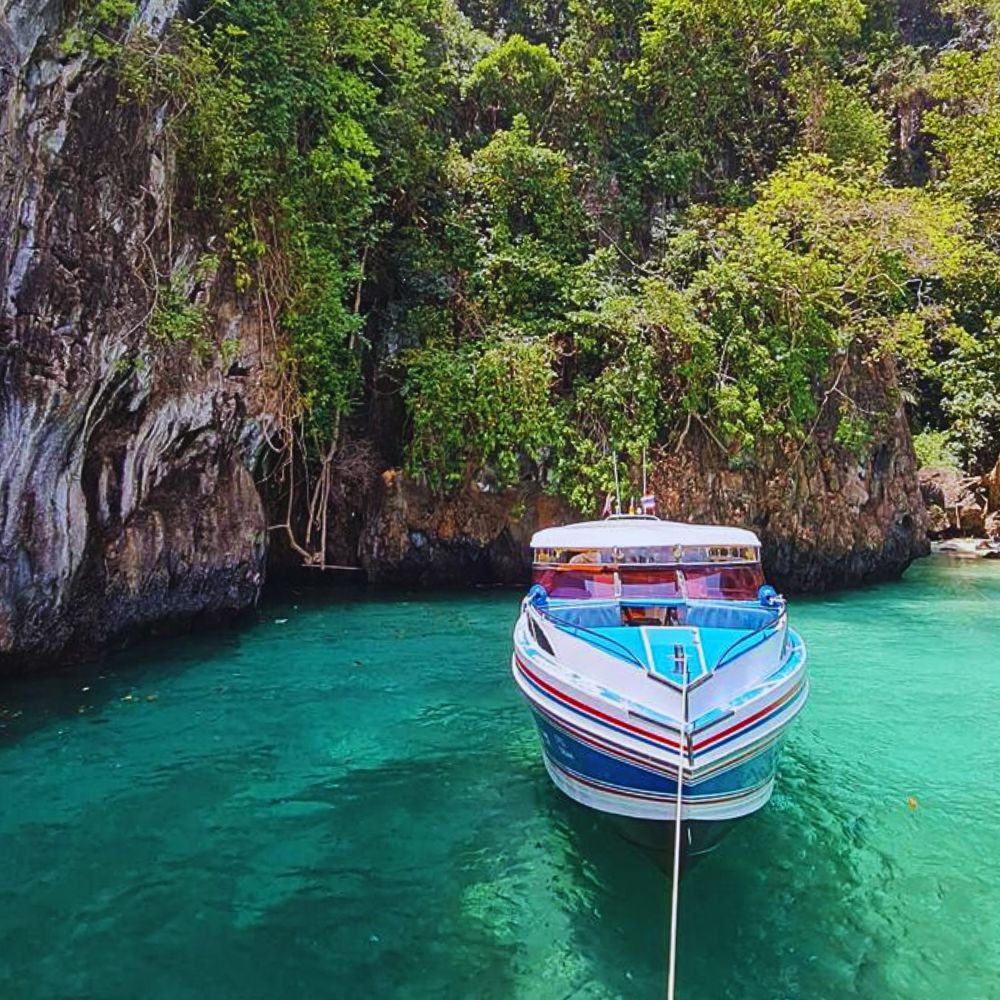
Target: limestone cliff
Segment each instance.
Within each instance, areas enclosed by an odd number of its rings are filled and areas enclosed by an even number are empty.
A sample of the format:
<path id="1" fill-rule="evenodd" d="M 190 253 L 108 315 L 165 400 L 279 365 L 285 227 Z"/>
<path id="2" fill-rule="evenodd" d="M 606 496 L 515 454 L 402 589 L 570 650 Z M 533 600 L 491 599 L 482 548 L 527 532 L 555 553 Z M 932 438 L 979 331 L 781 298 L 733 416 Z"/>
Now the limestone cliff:
<path id="1" fill-rule="evenodd" d="M 256 394 L 257 334 L 222 276 L 186 281 L 183 291 L 207 316 L 206 335 L 214 342 L 229 337 L 228 362 L 203 360 L 195 344 L 158 342 L 149 335 L 149 322 L 165 282 L 187 273 L 209 246 L 194 220 L 169 209 L 174 196 L 170 153 L 163 140 L 163 109 L 142 109 L 120 100 L 113 75 L 84 53 L 66 55 L 59 45 L 68 14 L 59 0 L 4 0 L 0 15 L 0 395 L 0 669 L 10 670 L 101 645 L 113 636 L 156 623 L 242 609 L 255 601 L 263 580 L 266 529 L 263 508 L 249 470 L 260 442 L 260 405 Z M 151 31 L 158 31 L 174 8 L 152 0 L 141 5 L 141 16 Z"/>

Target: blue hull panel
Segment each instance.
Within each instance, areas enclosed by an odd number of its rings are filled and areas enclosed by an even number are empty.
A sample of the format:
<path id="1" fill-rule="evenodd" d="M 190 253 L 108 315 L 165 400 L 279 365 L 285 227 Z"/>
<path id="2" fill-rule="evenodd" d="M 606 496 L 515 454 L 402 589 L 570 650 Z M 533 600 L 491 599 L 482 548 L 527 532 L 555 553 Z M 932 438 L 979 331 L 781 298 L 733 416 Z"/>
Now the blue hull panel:
<path id="1" fill-rule="evenodd" d="M 579 780 L 605 789 L 652 799 L 676 800 L 677 780 L 668 774 L 639 766 L 587 743 L 533 707 L 532 712 L 549 764 Z M 735 762 L 732 767 L 695 784 L 685 783 L 684 800 L 686 804 L 752 790 L 773 780 L 780 750 L 780 740 L 768 746 L 755 756 Z"/>

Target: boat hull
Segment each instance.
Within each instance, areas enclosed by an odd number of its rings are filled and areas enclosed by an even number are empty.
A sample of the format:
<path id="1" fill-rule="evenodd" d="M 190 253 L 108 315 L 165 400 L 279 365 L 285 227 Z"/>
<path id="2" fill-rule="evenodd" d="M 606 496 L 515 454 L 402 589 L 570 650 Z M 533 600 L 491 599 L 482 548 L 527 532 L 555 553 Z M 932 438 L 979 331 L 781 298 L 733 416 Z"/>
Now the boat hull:
<path id="1" fill-rule="evenodd" d="M 669 870 L 673 855 L 676 832 L 675 823 L 671 821 L 643 820 L 624 817 L 611 817 L 611 821 L 624 839 L 646 851 L 665 870 Z M 682 858 L 686 868 L 690 868 L 694 861 L 711 853 L 740 820 L 682 820 L 681 841 Z"/>
<path id="2" fill-rule="evenodd" d="M 757 536 L 739 528 L 661 522 L 654 517 L 619 517 L 543 530 L 532 537 L 536 573 L 513 632 L 512 676 L 533 712 L 547 771 L 556 787 L 575 802 L 624 822 L 631 838 L 658 852 L 680 824 L 686 856 L 712 848 L 727 825 L 764 807 L 772 795 L 783 738 L 809 697 L 805 644 L 789 625 L 785 601 L 763 581 Z"/>
<path id="3" fill-rule="evenodd" d="M 646 821 L 670 821 L 675 819 L 678 794 L 676 774 L 663 767 L 642 766 L 624 759 L 607 747 L 599 747 L 582 731 L 574 731 L 532 703 L 532 713 L 541 740 L 544 765 L 553 783 L 565 794 L 582 805 L 621 817 Z M 684 782 L 682 809 L 685 817 L 696 823 L 716 823 L 735 819 L 757 811 L 767 803 L 772 793 L 781 740 L 766 741 L 755 753 L 737 761 L 733 766 L 700 781 Z"/>

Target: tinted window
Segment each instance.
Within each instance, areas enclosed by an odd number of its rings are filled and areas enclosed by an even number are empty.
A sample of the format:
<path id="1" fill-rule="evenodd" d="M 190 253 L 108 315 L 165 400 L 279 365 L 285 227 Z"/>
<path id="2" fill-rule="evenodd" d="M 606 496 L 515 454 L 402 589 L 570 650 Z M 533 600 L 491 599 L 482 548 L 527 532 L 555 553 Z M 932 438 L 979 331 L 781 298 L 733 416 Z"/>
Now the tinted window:
<path id="1" fill-rule="evenodd" d="M 758 588 L 765 582 L 760 566 L 707 566 L 705 567 L 688 567 L 684 571 L 688 597 L 697 599 L 756 600 Z"/>
<path id="2" fill-rule="evenodd" d="M 551 598 L 572 599 L 589 599 L 596 598 L 609 599 L 614 598 L 614 572 L 582 570 L 541 569 L 534 572 L 533 582 L 541 585 Z"/>
<path id="3" fill-rule="evenodd" d="M 676 597 L 680 595 L 677 573 L 673 570 L 631 570 L 623 569 L 620 574 L 621 582 L 622 598 L 634 599 L 639 598 L 656 598 L 660 599 Z"/>

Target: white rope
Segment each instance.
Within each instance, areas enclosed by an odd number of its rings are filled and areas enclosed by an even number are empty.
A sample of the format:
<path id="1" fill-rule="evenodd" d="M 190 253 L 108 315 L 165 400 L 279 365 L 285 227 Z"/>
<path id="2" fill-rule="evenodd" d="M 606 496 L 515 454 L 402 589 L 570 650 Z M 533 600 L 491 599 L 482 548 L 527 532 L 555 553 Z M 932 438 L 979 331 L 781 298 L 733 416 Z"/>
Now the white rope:
<path id="1" fill-rule="evenodd" d="M 676 955 L 680 865 L 682 834 L 682 812 L 684 759 L 687 737 L 687 699 L 688 667 L 686 652 L 684 653 L 681 695 L 682 719 L 681 718 L 677 771 L 677 788 L 672 892 L 671 903 L 668 982 L 667 989 L 667 1000 L 674 1000 L 676 973 Z"/>

